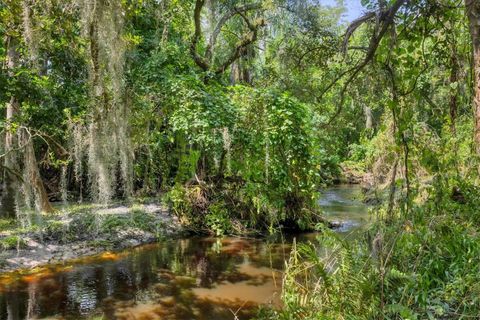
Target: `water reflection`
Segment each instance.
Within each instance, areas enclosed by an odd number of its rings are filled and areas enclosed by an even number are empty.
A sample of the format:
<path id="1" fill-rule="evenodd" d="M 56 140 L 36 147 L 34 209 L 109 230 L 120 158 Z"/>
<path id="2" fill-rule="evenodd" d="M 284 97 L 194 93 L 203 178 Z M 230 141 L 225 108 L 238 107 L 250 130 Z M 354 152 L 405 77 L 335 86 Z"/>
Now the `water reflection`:
<path id="1" fill-rule="evenodd" d="M 202 238 L 201 237 L 168 241 L 158 244 L 144 246 L 120 253 L 107 253 L 94 257 L 86 258 L 67 265 L 48 266 L 33 274 L 12 274 L 0 275 L 0 319 L 89 319 L 93 318 L 118 320 L 135 319 L 195 319 L 204 320 L 229 319 L 250 319 L 259 304 L 269 304 L 280 307 L 281 271 L 290 252 L 292 239 L 269 240 L 233 238 Z M 327 214 L 336 219 L 361 224 L 366 215 L 367 209 L 353 198 L 357 189 L 336 188 L 326 192 L 320 202 Z M 314 234 L 297 237 L 297 242 L 314 240 Z"/>
<path id="2" fill-rule="evenodd" d="M 360 200 L 363 198 L 360 186 L 339 185 L 339 186 L 329 188 L 322 193 L 319 203 L 329 220 L 333 221 L 337 221 L 341 223 L 341 226 L 336 231 L 344 235 L 361 230 L 369 224 L 367 223 L 371 220 L 368 214 L 368 206 Z"/>
<path id="3" fill-rule="evenodd" d="M 255 306 L 261 303 L 279 304 L 278 296 L 280 277 L 279 273 L 288 254 L 289 246 L 252 239 L 226 238 L 222 239 L 204 238 L 193 238 L 167 242 L 134 249 L 128 254 L 114 256 L 113 254 L 81 263 L 72 268 L 63 271 L 61 266 L 51 266 L 36 274 L 24 276 L 18 275 L 9 275 L 16 280 L 8 281 L 4 278 L 0 287 L 0 314 L 2 319 L 34 319 L 55 316 L 64 319 L 74 319 L 85 318 L 93 314 L 103 315 L 108 319 L 232 319 L 235 311 L 239 319 L 248 318 Z"/>

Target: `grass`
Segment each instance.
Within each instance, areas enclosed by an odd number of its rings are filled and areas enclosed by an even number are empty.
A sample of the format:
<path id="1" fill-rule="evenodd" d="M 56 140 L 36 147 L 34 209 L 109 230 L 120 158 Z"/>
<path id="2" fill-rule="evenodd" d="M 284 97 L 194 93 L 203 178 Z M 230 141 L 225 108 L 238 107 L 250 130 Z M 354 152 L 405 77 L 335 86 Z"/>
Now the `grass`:
<path id="1" fill-rule="evenodd" d="M 127 206 L 120 206 L 117 212 L 115 206 L 106 206 L 95 204 L 76 204 L 67 207 L 63 207 L 52 214 L 43 214 L 33 218 L 23 226 L 15 220 L 8 220 L 4 219 L 0 220 L 0 231 L 8 231 L 1 240 L 0 244 L 4 250 L 13 249 L 17 247 L 18 239 L 22 239 L 26 237 L 31 237 L 60 243 L 64 243 L 94 239 L 93 241 L 100 241 L 94 245 L 99 245 L 106 246 L 108 241 L 116 236 L 120 230 L 125 230 L 133 228 L 154 234 L 157 238 L 161 238 L 165 227 L 164 223 L 161 219 L 157 218 L 155 213 L 150 213 L 145 211 L 142 205 L 138 204 Z M 112 209 L 112 212 L 107 211 L 102 213 L 106 209 Z"/>
<path id="2" fill-rule="evenodd" d="M 412 207 L 408 214 L 397 208 L 393 219 L 385 220 L 385 210 L 379 209 L 380 218 L 359 240 L 347 243 L 328 230 L 313 244 L 294 247 L 284 276 L 282 299 L 285 307 L 280 310 L 264 308 L 259 312 L 258 319 L 303 319 L 476 319 L 480 313 L 480 235 L 479 194 L 473 190 L 465 192 L 465 202 L 459 204 L 447 196 L 440 197 L 433 193 L 428 200 Z"/>
<path id="3" fill-rule="evenodd" d="M 15 219 L 0 219 L 0 231 L 6 231 L 11 230 L 11 229 L 16 227 L 17 223 Z"/>
<path id="4" fill-rule="evenodd" d="M 26 243 L 24 239 L 23 239 L 18 236 L 14 235 L 15 236 L 8 236 L 2 239 L 0 239 L 0 247 L 4 250 L 12 250 L 18 248 L 24 248 L 26 247 Z"/>

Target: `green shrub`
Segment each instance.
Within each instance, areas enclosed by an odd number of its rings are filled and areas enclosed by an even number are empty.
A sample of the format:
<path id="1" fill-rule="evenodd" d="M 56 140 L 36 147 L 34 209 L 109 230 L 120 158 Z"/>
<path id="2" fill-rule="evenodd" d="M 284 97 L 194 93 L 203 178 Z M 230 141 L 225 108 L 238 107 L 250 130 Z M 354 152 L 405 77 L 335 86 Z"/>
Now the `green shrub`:
<path id="1" fill-rule="evenodd" d="M 66 227 L 64 223 L 65 222 L 53 220 L 48 220 L 44 223 L 43 230 L 43 237 L 50 240 L 61 240 L 67 233 Z"/>
<path id="2" fill-rule="evenodd" d="M 227 209 L 223 203 L 215 203 L 211 205 L 210 204 L 208 213 L 205 218 L 206 222 L 206 226 L 216 234 L 214 235 L 221 236 L 230 233 L 232 230 L 231 218 L 228 213 Z"/>
<path id="3" fill-rule="evenodd" d="M 148 213 L 140 209 L 135 209 L 135 208 L 131 210 L 131 216 L 130 218 L 131 222 L 131 226 L 138 228 L 141 230 L 153 233 L 157 233 L 159 229 L 161 222 L 162 221 L 156 221 L 155 215 L 150 213 Z"/>
<path id="4" fill-rule="evenodd" d="M 0 219 L 0 231 L 4 230 L 8 230 L 14 228 L 16 226 L 16 222 L 15 219 Z"/>
<path id="5" fill-rule="evenodd" d="M 23 239 L 18 236 L 9 236 L 0 240 L 0 246 L 1 246 L 3 250 L 10 250 L 18 248 L 24 248 L 26 247 L 26 243 L 24 239 Z"/>

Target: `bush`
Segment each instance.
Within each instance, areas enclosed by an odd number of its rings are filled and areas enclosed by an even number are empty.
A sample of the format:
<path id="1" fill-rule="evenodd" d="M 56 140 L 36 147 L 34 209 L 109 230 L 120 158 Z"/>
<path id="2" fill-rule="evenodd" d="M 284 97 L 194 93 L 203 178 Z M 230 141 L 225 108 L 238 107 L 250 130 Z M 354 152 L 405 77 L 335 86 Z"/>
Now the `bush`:
<path id="1" fill-rule="evenodd" d="M 294 248 L 285 273 L 282 299 L 286 306 L 280 311 L 264 309 L 258 314 L 261 319 L 435 319 L 452 319 L 475 318 L 480 314 L 480 240 L 478 218 L 478 201 L 480 194 L 475 188 L 462 187 L 465 196 L 461 203 L 451 197 L 448 188 L 439 194 L 443 187 L 436 185 L 426 202 L 414 206 L 408 214 L 396 214 L 397 219 L 386 222 L 379 220 L 367 233 L 364 239 L 348 243 L 326 229 L 318 240 L 323 252 L 330 253 L 320 257 L 318 249 L 312 245 L 302 245 Z M 380 210 L 379 215 L 384 215 L 384 210 Z"/>
<path id="2" fill-rule="evenodd" d="M 182 107 L 174 114 L 173 121 L 175 130 L 186 139 L 185 143 L 191 147 L 183 153 L 179 164 L 175 186 L 168 192 L 167 199 L 174 212 L 187 224 L 198 230 L 208 229 L 217 235 L 233 231 L 229 225 L 234 220 L 240 221 L 245 227 L 274 230 L 281 225 L 296 229 L 309 228 L 314 224 L 317 197 L 316 188 L 320 179 L 318 160 L 313 152 L 315 139 L 312 127 L 312 114 L 308 107 L 287 94 L 238 86 L 230 88 L 229 92 L 218 94 L 214 98 L 210 92 L 197 83 L 193 88 L 204 91 L 186 94 L 193 98 L 182 103 Z M 222 109 L 222 117 L 215 116 Z"/>
<path id="3" fill-rule="evenodd" d="M 225 234 L 231 233 L 232 229 L 231 219 L 228 213 L 228 211 L 222 203 L 215 203 L 209 206 L 209 211 L 205 218 L 207 227 L 214 232 L 216 236 L 221 236 Z"/>
<path id="4" fill-rule="evenodd" d="M 0 245 L 3 250 L 11 250 L 19 248 L 24 248 L 26 247 L 26 243 L 23 239 L 18 236 L 8 236 L 0 240 Z"/>

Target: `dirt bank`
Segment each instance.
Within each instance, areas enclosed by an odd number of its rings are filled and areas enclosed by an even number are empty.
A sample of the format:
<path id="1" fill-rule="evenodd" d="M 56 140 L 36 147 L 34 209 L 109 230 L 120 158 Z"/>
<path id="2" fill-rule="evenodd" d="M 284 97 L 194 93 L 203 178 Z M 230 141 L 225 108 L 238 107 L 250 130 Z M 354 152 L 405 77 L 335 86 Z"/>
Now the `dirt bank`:
<path id="1" fill-rule="evenodd" d="M 0 231 L 0 242 L 3 249 L 0 255 L 0 272 L 11 271 L 17 269 L 33 268 L 50 263 L 56 263 L 113 250 L 119 250 L 164 239 L 183 235 L 185 232 L 176 216 L 170 214 L 166 208 L 158 204 L 139 204 L 132 206 L 121 205 L 106 207 L 90 205 L 59 209 L 56 214 L 38 217 L 26 225 L 20 226 L 11 230 Z"/>

